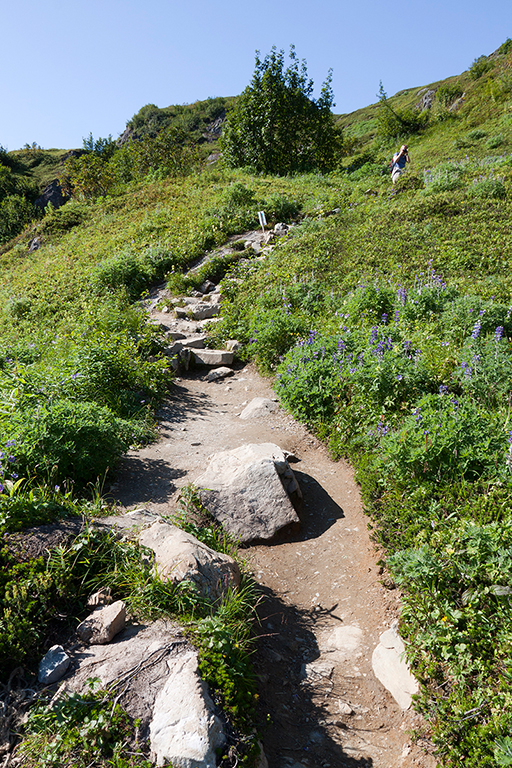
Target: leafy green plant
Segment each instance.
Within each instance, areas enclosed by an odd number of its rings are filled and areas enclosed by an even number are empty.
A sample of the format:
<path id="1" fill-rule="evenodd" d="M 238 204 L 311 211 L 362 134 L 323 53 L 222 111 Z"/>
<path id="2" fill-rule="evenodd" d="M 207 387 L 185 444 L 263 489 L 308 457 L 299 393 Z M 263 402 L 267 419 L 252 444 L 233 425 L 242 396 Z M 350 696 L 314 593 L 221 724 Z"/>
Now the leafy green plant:
<path id="1" fill-rule="evenodd" d="M 136 736 L 138 722 L 132 720 L 117 702 L 112 691 L 98 687 L 96 680 L 89 680 L 89 691 L 83 694 L 73 693 L 61 697 L 52 705 L 41 702 L 31 710 L 26 727 L 27 736 L 22 743 L 19 751 L 25 765 L 31 768 L 51 768 L 71 763 L 78 768 L 105 768 L 109 766 L 116 768 L 148 768 L 152 765 L 146 749 L 141 749 Z"/>
<path id="2" fill-rule="evenodd" d="M 480 78 L 494 67 L 494 62 L 490 61 L 485 55 L 481 55 L 475 59 L 469 69 L 469 75 L 471 79 L 476 80 Z"/>

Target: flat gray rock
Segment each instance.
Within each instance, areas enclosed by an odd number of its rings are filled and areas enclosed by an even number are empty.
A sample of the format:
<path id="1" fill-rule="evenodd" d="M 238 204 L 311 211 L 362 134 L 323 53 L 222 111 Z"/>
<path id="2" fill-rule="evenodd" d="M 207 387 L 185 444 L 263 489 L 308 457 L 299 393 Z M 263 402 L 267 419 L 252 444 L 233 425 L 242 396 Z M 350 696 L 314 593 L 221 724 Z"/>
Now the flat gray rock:
<path id="1" fill-rule="evenodd" d="M 61 645 L 55 645 L 50 648 L 41 661 L 39 666 L 38 677 L 39 682 L 45 685 L 50 685 L 61 679 L 67 671 L 72 661 Z"/>
<path id="2" fill-rule="evenodd" d="M 202 349 L 193 349 L 192 352 L 196 363 L 201 365 L 218 366 L 229 365 L 233 363 L 234 355 L 233 353 L 226 350 Z"/>
<path id="3" fill-rule="evenodd" d="M 261 397 L 256 397 L 246 406 L 240 415 L 240 419 L 245 420 L 255 418 L 262 418 L 268 416 L 269 414 L 278 410 L 278 404 L 270 399 Z"/>
<path id="4" fill-rule="evenodd" d="M 282 450 L 274 443 L 244 445 L 234 450 L 217 453 L 213 456 L 205 472 L 196 479 L 195 483 L 198 487 L 203 504 L 226 529 L 243 543 L 271 539 L 283 528 L 292 524 L 299 524 L 300 520 L 292 502 L 291 496 L 296 503 L 301 499 L 300 489 Z"/>

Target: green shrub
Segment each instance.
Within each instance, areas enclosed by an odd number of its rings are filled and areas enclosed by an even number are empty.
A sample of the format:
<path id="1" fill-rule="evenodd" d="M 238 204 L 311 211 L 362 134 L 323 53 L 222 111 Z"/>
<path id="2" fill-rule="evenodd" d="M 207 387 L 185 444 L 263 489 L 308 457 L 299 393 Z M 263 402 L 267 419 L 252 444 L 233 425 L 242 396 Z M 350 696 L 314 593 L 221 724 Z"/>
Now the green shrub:
<path id="1" fill-rule="evenodd" d="M 38 217 L 38 212 L 34 205 L 24 197 L 17 194 L 12 194 L 5 197 L 0 203 L 0 244 L 5 243 L 17 235 L 34 219 Z"/>
<path id="2" fill-rule="evenodd" d="M 485 55 L 481 55 L 481 56 L 475 59 L 469 69 L 469 75 L 471 79 L 475 80 L 479 79 L 483 75 L 494 67 L 494 62 L 489 60 Z"/>
<path id="3" fill-rule="evenodd" d="M 485 130 L 478 128 L 472 130 L 467 133 L 467 138 L 471 141 L 477 141 L 487 136 L 487 134 Z"/>
<path id="4" fill-rule="evenodd" d="M 289 222 L 296 218 L 300 210 L 300 204 L 296 201 L 290 200 L 280 193 L 275 192 L 270 195 L 263 201 L 262 205 L 269 222 Z"/>
<path id="5" fill-rule="evenodd" d="M 122 288 L 126 289 L 129 299 L 133 301 L 140 297 L 143 291 L 149 288 L 149 277 L 140 259 L 131 253 L 121 253 L 100 262 L 95 266 L 91 275 L 91 283 L 93 290 L 98 292 L 111 291 L 116 291 Z"/>
<path id="6" fill-rule="evenodd" d="M 87 205 L 74 201 L 70 201 L 65 205 L 57 209 L 52 209 L 45 216 L 38 228 L 41 233 L 46 233 L 50 235 L 60 234 L 64 233 L 81 224 L 89 217 L 90 211 Z"/>
<path id="7" fill-rule="evenodd" d="M 427 395 L 419 400 L 411 415 L 407 417 L 398 431 L 385 436 L 382 442 L 382 470 L 388 478 L 401 477 L 407 484 L 426 481 L 448 481 L 463 477 L 471 482 L 482 476 L 495 477 L 505 470 L 507 445 L 505 432 L 497 419 L 466 398 L 457 398 L 446 393 L 437 395 L 433 394 Z"/>
<path id="8" fill-rule="evenodd" d="M 496 135 L 489 138 L 486 143 L 486 147 L 490 149 L 494 149 L 500 146 L 504 143 L 503 135 L 501 134 L 496 134 Z"/>
<path id="9" fill-rule="evenodd" d="M 494 177 L 491 173 L 487 176 L 482 176 L 473 180 L 472 184 L 468 187 L 467 194 L 470 197 L 489 199 L 498 199 L 506 197 L 506 189 L 502 179 Z"/>
<path id="10" fill-rule="evenodd" d="M 52 403 L 42 404 L 34 408 L 27 408 L 11 417 L 9 439 L 15 440 L 17 473 L 26 476 L 35 476 L 47 481 L 60 483 L 68 479 L 82 487 L 103 477 L 108 469 L 113 466 L 122 453 L 126 451 L 132 441 L 142 437 L 136 425 L 116 417 L 106 408 L 93 403 L 57 400 Z"/>
<path id="11" fill-rule="evenodd" d="M 441 107 L 446 108 L 450 107 L 452 103 L 463 95 L 463 90 L 461 86 L 458 82 L 453 83 L 443 83 L 437 90 L 435 96 L 435 100 Z"/>

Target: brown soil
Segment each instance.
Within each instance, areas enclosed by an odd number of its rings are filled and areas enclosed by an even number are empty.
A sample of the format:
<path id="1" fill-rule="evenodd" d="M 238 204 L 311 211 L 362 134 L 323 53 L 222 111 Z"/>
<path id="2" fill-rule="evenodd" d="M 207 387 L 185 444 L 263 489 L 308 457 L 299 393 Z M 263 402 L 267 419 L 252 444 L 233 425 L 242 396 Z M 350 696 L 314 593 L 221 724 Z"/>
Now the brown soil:
<path id="1" fill-rule="evenodd" d="M 178 488 L 193 481 L 204 469 L 210 454 L 252 442 L 273 442 L 294 454 L 300 462 L 292 465 L 304 494 L 303 526 L 301 533 L 275 544 L 247 548 L 243 553 L 265 596 L 260 606 L 261 634 L 255 659 L 260 687 L 259 727 L 270 768 L 359 766 L 432 768 L 437 762 L 426 751 L 428 740 L 412 741 L 409 731 L 425 729 L 421 718 L 412 711 L 402 711 L 372 673 L 371 657 L 380 635 L 399 614 L 399 594 L 382 586 L 378 553 L 370 539 L 353 470 L 344 462 L 333 462 L 320 442 L 281 409 L 261 419 L 245 421 L 238 418 L 245 404 L 256 396 L 275 397 L 270 384 L 248 365 L 220 382 L 207 383 L 205 370 L 177 379 L 172 395 L 160 412 L 160 439 L 152 445 L 129 453 L 122 463 L 111 492 L 122 509 L 141 507 L 167 515 L 175 511 Z M 364 640 L 353 656 L 313 678 L 304 679 L 304 665 L 318 658 L 328 635 L 339 626 L 359 627 Z"/>

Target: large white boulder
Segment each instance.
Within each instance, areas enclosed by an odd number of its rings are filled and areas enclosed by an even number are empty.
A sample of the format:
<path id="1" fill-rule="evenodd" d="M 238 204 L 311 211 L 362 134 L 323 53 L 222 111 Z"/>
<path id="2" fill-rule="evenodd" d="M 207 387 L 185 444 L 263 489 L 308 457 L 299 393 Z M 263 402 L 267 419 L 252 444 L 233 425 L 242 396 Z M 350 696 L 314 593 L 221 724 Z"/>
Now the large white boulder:
<path id="1" fill-rule="evenodd" d="M 169 671 L 166 681 L 156 698 L 150 728 L 150 743 L 154 759 L 159 766 L 171 762 L 174 768 L 216 768 L 216 750 L 224 745 L 225 738 L 221 723 L 214 711 L 214 707 L 205 684 L 199 676 L 197 652 L 191 650 L 167 660 Z"/>
<path id="2" fill-rule="evenodd" d="M 243 543 L 272 539 L 278 531 L 292 524 L 299 524 L 300 520 L 292 502 L 298 503 L 302 497 L 298 484 L 281 448 L 273 443 L 249 444 L 213 455 L 206 470 L 194 481 L 200 490 L 200 494 L 203 504 L 226 529 Z"/>
<path id="3" fill-rule="evenodd" d="M 215 601 L 224 595 L 229 588 L 239 587 L 241 575 L 238 564 L 229 556 L 215 551 L 178 527 L 159 520 L 139 534 L 139 543 L 153 550 L 155 555 L 156 569 L 159 577 L 176 583 L 186 580 L 192 581 L 203 595 L 210 600 Z"/>

